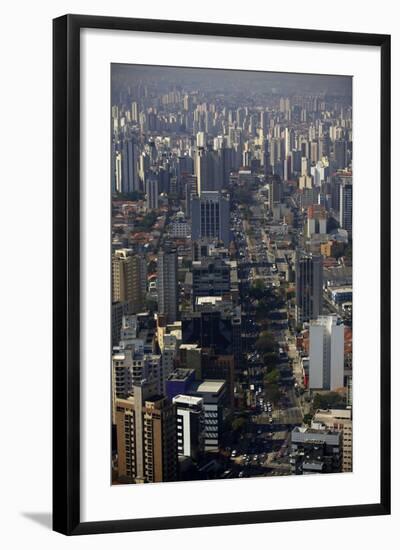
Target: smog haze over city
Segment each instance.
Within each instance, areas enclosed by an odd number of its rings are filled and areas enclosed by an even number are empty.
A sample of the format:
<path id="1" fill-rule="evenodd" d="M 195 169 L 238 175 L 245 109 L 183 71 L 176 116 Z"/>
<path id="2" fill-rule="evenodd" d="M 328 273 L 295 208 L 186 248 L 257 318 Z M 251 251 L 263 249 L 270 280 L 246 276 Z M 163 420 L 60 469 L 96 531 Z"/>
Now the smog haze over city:
<path id="1" fill-rule="evenodd" d="M 111 64 L 111 163 L 112 231 L 111 255 L 112 283 L 112 446 L 111 467 L 113 484 L 125 484 L 238 478 L 261 477 L 352 472 L 352 77 L 321 75 Z"/>

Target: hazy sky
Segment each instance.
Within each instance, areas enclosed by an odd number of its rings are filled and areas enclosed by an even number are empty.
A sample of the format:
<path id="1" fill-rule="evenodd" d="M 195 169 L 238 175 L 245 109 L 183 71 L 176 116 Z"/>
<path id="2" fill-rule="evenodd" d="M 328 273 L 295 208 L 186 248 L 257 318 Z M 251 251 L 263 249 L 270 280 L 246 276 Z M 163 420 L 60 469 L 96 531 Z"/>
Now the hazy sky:
<path id="1" fill-rule="evenodd" d="M 351 97 L 352 87 L 352 76 L 321 75 L 288 73 L 281 73 L 227 70 L 171 67 L 140 65 L 113 64 L 111 72 L 112 78 L 112 89 L 113 95 L 125 90 L 127 86 L 136 84 L 140 81 L 150 84 L 157 84 L 161 90 L 167 89 L 176 84 L 189 89 L 198 89 L 204 91 L 247 91 L 251 90 L 258 93 L 299 94 L 311 94 L 326 93 Z"/>

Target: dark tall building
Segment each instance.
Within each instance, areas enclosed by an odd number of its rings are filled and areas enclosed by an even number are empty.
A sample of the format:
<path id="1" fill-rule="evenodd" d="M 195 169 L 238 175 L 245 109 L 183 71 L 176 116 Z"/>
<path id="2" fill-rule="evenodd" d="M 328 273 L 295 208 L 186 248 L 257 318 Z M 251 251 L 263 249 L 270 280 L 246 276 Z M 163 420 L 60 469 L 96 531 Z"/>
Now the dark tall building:
<path id="1" fill-rule="evenodd" d="M 165 244 L 160 250 L 158 254 L 157 267 L 157 281 L 158 303 L 158 313 L 165 315 L 167 323 L 174 323 L 178 318 L 178 266 L 177 253 L 176 249 Z"/>
<path id="2" fill-rule="evenodd" d="M 225 316 L 219 311 L 211 311 L 207 312 L 194 312 L 182 319 L 182 342 L 197 344 L 202 348 L 209 348 L 213 349 L 215 353 L 224 355 L 233 353 L 233 336 L 232 321 L 230 316 Z"/>
<path id="3" fill-rule="evenodd" d="M 346 177 L 347 181 L 342 181 L 340 188 L 340 208 L 339 212 L 340 216 L 340 226 L 351 233 L 352 229 L 352 179 Z"/>
<path id="4" fill-rule="evenodd" d="M 299 252 L 296 261 L 296 319 L 297 323 L 309 322 L 311 319 L 315 319 L 322 314 L 323 296 L 322 298 L 323 284 L 323 257 L 319 255 L 308 254 Z"/>
<path id="5" fill-rule="evenodd" d="M 336 169 L 341 170 L 347 167 L 347 154 L 346 147 L 347 145 L 345 140 L 336 140 L 334 144 L 334 158 L 336 166 Z"/>
<path id="6" fill-rule="evenodd" d="M 206 237 L 215 239 L 223 242 L 225 246 L 228 246 L 230 241 L 229 214 L 229 198 L 224 196 L 219 191 L 205 191 L 199 196 L 192 196 L 191 203 L 192 231 L 192 240 L 197 240 Z"/>
<path id="7" fill-rule="evenodd" d="M 132 192 L 139 189 L 138 168 L 138 153 L 136 144 L 133 138 L 125 138 L 122 145 L 122 149 L 121 153 L 122 161 L 121 186 L 121 191 L 124 193 Z"/>

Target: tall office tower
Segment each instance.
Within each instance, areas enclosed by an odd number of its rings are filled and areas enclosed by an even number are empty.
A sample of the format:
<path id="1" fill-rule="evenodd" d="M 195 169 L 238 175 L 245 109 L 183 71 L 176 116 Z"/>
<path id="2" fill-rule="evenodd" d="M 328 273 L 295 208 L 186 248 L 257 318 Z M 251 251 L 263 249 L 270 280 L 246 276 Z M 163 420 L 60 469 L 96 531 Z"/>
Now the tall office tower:
<path id="1" fill-rule="evenodd" d="M 274 207 L 280 204 L 283 194 L 282 183 L 281 178 L 277 175 L 272 175 L 267 177 L 266 181 L 268 186 L 268 194 L 269 198 L 268 202 L 269 208 L 272 211 Z"/>
<path id="2" fill-rule="evenodd" d="M 313 422 L 322 424 L 328 429 L 342 432 L 343 445 L 342 462 L 342 472 L 352 472 L 352 413 L 351 409 L 329 409 L 327 410 L 318 410 L 313 417 Z"/>
<path id="3" fill-rule="evenodd" d="M 323 297 L 322 299 L 323 281 L 323 258 L 319 255 L 307 254 L 301 252 L 297 254 L 296 263 L 296 320 L 300 325 L 304 322 L 308 322 L 312 319 L 316 319 L 322 313 Z"/>
<path id="4" fill-rule="evenodd" d="M 177 481 L 178 475 L 176 428 L 176 407 L 166 398 L 159 395 L 155 385 L 145 381 L 135 385 L 133 395 L 125 399 L 117 398 L 115 404 L 116 410 L 115 415 L 117 439 L 118 465 L 118 477 L 121 482 L 139 483 L 150 482 Z"/>
<path id="5" fill-rule="evenodd" d="M 336 140 L 334 143 L 334 159 L 337 171 L 346 168 L 347 164 L 347 145 L 345 140 Z"/>
<path id="6" fill-rule="evenodd" d="M 350 232 L 352 231 L 352 178 L 347 178 L 341 181 L 340 189 L 339 194 L 339 199 L 340 207 L 339 205 L 340 227 Z"/>
<path id="7" fill-rule="evenodd" d="M 192 226 L 192 240 L 198 240 L 204 237 L 211 238 L 222 241 L 225 246 L 229 246 L 230 239 L 229 216 L 229 198 L 216 191 L 205 191 L 199 196 L 192 196 L 191 204 Z"/>
<path id="8" fill-rule="evenodd" d="M 321 474 L 328 473 L 339 473 L 342 469 L 342 433 L 338 431 L 333 431 L 321 429 L 299 427 L 295 427 L 291 433 L 290 461 L 292 473 L 298 475 L 317 473 Z"/>
<path id="9" fill-rule="evenodd" d="M 121 153 L 122 159 L 121 191 L 124 193 L 129 193 L 139 189 L 138 166 L 138 153 L 137 146 L 133 138 L 126 138 L 123 140 Z"/>
<path id="10" fill-rule="evenodd" d="M 317 320 L 311 322 L 310 327 L 310 347 L 309 388 L 314 389 L 335 390 L 344 386 L 344 324 L 339 325 L 337 316 L 333 315 L 327 316 L 319 316 Z"/>
<path id="11" fill-rule="evenodd" d="M 315 204 L 307 208 L 307 224 L 306 229 L 307 237 L 310 238 L 314 234 L 327 234 L 327 216 L 326 211 L 324 206 Z"/>
<path id="12" fill-rule="evenodd" d="M 133 249 L 117 249 L 112 258 L 112 302 L 127 302 L 129 313 L 134 313 L 140 311 L 143 307 L 145 296 L 143 292 L 143 286 L 142 282 L 143 272 L 143 265 L 144 259 L 139 255 L 134 253 Z"/>
<path id="13" fill-rule="evenodd" d="M 133 101 L 131 107 L 131 114 L 132 122 L 138 122 L 139 118 L 139 116 L 138 103 L 135 101 Z"/>
<path id="14" fill-rule="evenodd" d="M 167 323 L 174 323 L 178 318 L 178 264 L 177 251 L 174 247 L 164 244 L 158 253 L 157 266 L 157 280 L 158 302 L 158 313 L 165 315 Z"/>
<path id="15" fill-rule="evenodd" d="M 158 208 L 159 204 L 159 183 L 157 174 L 151 172 L 146 178 L 145 182 L 146 202 L 146 206 L 148 210 L 154 210 Z"/>
<path id="16" fill-rule="evenodd" d="M 203 399 L 199 397 L 184 395 L 177 395 L 172 401 L 176 407 L 177 423 L 177 448 L 179 456 L 186 456 L 196 460 L 204 449 L 204 412 Z"/>
<path id="17" fill-rule="evenodd" d="M 212 151 L 208 150 L 203 147 L 197 147 L 195 159 L 195 174 L 197 178 L 197 194 L 199 195 L 205 191 L 217 191 L 221 190 L 223 181 L 223 163 L 218 151 Z"/>

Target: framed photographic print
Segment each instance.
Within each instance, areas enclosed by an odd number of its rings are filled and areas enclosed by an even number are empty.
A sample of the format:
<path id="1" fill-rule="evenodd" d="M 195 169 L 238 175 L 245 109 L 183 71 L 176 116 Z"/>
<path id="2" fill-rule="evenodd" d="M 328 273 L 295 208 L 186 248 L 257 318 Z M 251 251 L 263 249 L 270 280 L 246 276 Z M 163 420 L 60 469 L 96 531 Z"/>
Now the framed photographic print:
<path id="1" fill-rule="evenodd" d="M 390 514 L 390 37 L 384 35 L 74 15 L 54 19 L 54 530 L 68 535 Z"/>

